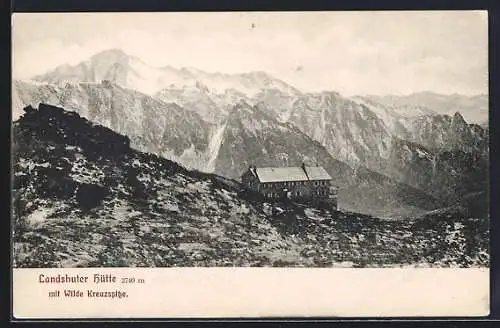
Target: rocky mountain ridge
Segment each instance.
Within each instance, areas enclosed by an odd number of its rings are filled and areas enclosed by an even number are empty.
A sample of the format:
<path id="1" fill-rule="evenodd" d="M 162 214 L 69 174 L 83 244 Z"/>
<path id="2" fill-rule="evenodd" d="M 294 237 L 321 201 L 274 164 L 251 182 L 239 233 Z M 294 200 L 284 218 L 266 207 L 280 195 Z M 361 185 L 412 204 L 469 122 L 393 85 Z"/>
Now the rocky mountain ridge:
<path id="1" fill-rule="evenodd" d="M 269 203 L 255 195 L 242 193 L 239 183 L 217 175 L 188 170 L 172 161 L 130 148 L 131 140 L 105 127 L 86 120 L 77 113 L 41 104 L 38 108 L 26 107 L 25 112 L 13 125 L 12 166 L 12 210 L 14 222 L 13 257 L 15 267 L 164 267 L 187 266 L 265 266 L 288 267 L 475 267 L 488 265 L 488 220 L 476 218 L 457 208 L 430 212 L 425 217 L 394 221 L 348 212 L 337 212 L 290 203 Z M 274 215 L 268 209 L 272 206 L 281 209 L 282 214 Z M 243 106 L 237 110 L 240 116 L 250 108 Z"/>
<path id="2" fill-rule="evenodd" d="M 489 100 L 488 95 L 484 94 L 469 96 L 457 94 L 444 95 L 428 91 L 424 92 L 417 92 L 406 95 L 391 95 L 379 96 L 367 95 L 365 97 L 383 105 L 395 108 L 408 107 L 412 108 L 419 107 L 425 110 L 441 114 L 446 114 L 450 116 L 458 112 L 470 123 L 480 124 L 488 120 L 488 116 Z"/>
<path id="3" fill-rule="evenodd" d="M 261 72 L 235 75 L 213 74 L 190 68 L 177 70 L 166 66 L 160 69 L 173 75 L 162 75 L 155 69 L 146 69 L 141 61 L 118 50 L 110 50 L 93 56 L 90 60 L 74 67 L 61 67 L 50 73 L 36 78 L 38 82 L 15 81 L 13 87 L 13 117 L 19 115 L 23 106 L 43 102 L 77 111 L 80 115 L 130 137 L 132 147 L 180 162 L 187 167 L 236 178 L 250 161 L 264 165 L 298 165 L 303 160 L 330 163 L 332 175 L 344 177 L 341 185 L 349 189 L 355 179 L 346 178 L 366 171 L 405 186 L 409 186 L 449 204 L 465 200 L 471 176 L 476 178 L 471 193 L 487 192 L 489 145 L 488 131 L 479 125 L 467 123 L 461 114 L 441 114 L 423 105 L 405 103 L 395 106 L 368 96 L 347 98 L 333 91 L 310 93 L 301 92 Z M 132 89 L 141 85 L 143 89 L 150 84 L 158 86 L 151 95 Z M 393 193 L 382 188 L 381 194 L 389 198 Z M 244 116 L 240 108 L 246 108 L 253 114 Z M 368 206 L 350 209 L 365 212 Z M 332 169 L 341 166 L 349 169 Z M 371 188 L 381 187 L 372 184 Z"/>

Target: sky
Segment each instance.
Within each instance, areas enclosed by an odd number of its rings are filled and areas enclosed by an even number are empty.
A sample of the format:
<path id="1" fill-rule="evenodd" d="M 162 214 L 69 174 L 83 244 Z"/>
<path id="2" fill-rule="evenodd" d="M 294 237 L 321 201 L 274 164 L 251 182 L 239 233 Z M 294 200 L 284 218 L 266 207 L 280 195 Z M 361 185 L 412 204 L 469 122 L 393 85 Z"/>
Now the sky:
<path id="1" fill-rule="evenodd" d="M 406 94 L 422 91 L 430 91 L 447 94 L 458 93 L 468 95 L 488 93 L 488 34 L 487 13 L 483 11 L 359 12 L 268 12 L 180 13 L 15 13 L 12 18 L 13 78 L 24 79 L 47 72 L 62 64 L 74 65 L 105 49 L 118 48 L 154 66 L 193 67 L 211 72 L 238 73 L 253 71 L 264 71 L 302 90 L 311 92 L 333 90 L 345 95 L 366 94 Z"/>

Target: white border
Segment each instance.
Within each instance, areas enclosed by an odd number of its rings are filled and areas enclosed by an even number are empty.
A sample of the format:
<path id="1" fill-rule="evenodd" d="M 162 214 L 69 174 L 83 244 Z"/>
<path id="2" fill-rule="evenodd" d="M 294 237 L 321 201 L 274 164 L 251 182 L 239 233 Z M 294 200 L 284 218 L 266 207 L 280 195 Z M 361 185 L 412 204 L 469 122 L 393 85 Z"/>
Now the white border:
<path id="1" fill-rule="evenodd" d="M 79 269 L 13 269 L 13 314 L 16 319 L 162 318 L 248 318 L 271 317 L 451 317 L 480 317 L 489 315 L 489 269 L 316 269 L 266 268 L 83 268 Z M 127 292 L 129 296 L 121 299 L 69 298 L 48 298 L 48 292 L 58 289 L 63 290 L 68 288 L 82 290 L 119 290 Z M 55 284 L 39 283 L 39 275 L 52 276 L 61 274 L 89 276 L 89 284 Z M 144 284 L 95 284 L 91 282 L 94 273 L 115 275 L 119 279 L 124 276 L 145 279 Z"/>

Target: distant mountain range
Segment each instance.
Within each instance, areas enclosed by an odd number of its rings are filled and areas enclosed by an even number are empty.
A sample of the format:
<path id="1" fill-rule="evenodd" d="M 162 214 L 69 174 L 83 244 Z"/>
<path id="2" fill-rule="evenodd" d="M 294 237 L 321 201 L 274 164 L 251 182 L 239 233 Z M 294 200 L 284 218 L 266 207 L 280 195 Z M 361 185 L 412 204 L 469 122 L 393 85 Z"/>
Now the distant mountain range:
<path id="1" fill-rule="evenodd" d="M 422 93 L 400 97 L 359 96 L 347 98 L 333 91 L 314 93 L 303 92 L 263 72 L 236 74 L 207 73 L 193 68 L 152 67 L 120 50 L 108 50 L 95 55 L 88 60 L 75 66 L 61 66 L 46 74 L 34 77 L 29 81 L 13 81 L 13 119 L 17 119 L 25 105 L 43 103 L 64 107 L 130 138 L 132 147 L 176 161 L 188 167 L 236 179 L 248 165 L 297 165 L 304 160 L 324 165 L 344 191 L 339 205 L 361 212 L 388 216 L 409 212 L 413 213 L 467 201 L 488 198 L 488 184 L 489 138 L 487 130 L 479 124 L 488 118 L 487 96 L 470 97 L 454 95 L 450 96 Z"/>
<path id="2" fill-rule="evenodd" d="M 472 96 L 468 96 L 457 94 L 445 95 L 427 91 L 428 92 L 419 92 L 402 96 L 391 95 L 379 96 L 366 96 L 367 98 L 391 108 L 399 109 L 406 108 L 409 110 L 419 109 L 428 113 L 434 113 L 452 115 L 456 112 L 460 112 L 467 121 L 473 123 L 481 124 L 488 121 L 489 113 L 489 99 L 487 94 L 481 94 Z"/>

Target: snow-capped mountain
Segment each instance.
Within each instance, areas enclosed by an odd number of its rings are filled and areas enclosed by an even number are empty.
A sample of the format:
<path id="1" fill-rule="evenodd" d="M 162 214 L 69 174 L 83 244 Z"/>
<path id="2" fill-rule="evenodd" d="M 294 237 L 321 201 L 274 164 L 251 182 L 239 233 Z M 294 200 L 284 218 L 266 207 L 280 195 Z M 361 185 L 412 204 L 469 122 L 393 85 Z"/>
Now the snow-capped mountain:
<path id="1" fill-rule="evenodd" d="M 353 202 L 349 208 L 363 212 L 384 208 L 411 206 L 421 210 L 433 201 L 424 200 L 426 195 L 452 202 L 459 201 L 466 196 L 470 177 L 475 177 L 476 191 L 480 193 L 486 190 L 488 151 L 488 132 L 479 125 L 467 123 L 461 114 L 438 114 L 439 110 L 409 101 L 400 103 L 392 98 L 361 96 L 347 98 L 334 91 L 311 93 L 302 92 L 262 72 L 239 74 L 208 73 L 192 68 L 175 69 L 170 67 L 155 68 L 119 50 L 103 51 L 77 66 L 61 66 L 52 72 L 36 77 L 30 81 L 13 81 L 13 119 L 18 118 L 24 106 L 31 104 L 35 106 L 42 102 L 74 110 L 84 117 L 128 136 L 133 148 L 153 153 L 178 162 L 187 167 L 235 178 L 250 164 L 265 165 L 299 165 L 302 160 L 312 161 L 326 166 Z M 358 185 L 377 190 L 378 194 L 363 194 Z M 405 202 L 402 195 L 415 195 L 422 192 L 410 202 Z"/>
<path id="2" fill-rule="evenodd" d="M 32 78 L 37 81 L 53 84 L 64 84 L 68 82 L 92 82 L 99 83 L 104 79 L 121 86 L 134 89 L 147 94 L 152 95 L 166 88 L 181 89 L 186 86 L 192 87 L 201 82 L 211 92 L 218 94 L 224 94 L 226 90 L 233 89 L 250 97 L 264 89 L 276 89 L 290 93 L 300 93 L 300 91 L 282 81 L 262 72 L 255 72 L 235 74 L 210 73 L 191 68 L 183 68 L 177 69 L 169 66 L 155 67 L 147 64 L 140 59 L 129 55 L 118 49 L 112 49 L 98 53 L 87 60 L 74 66 L 67 65 L 59 66 L 55 70 Z"/>

